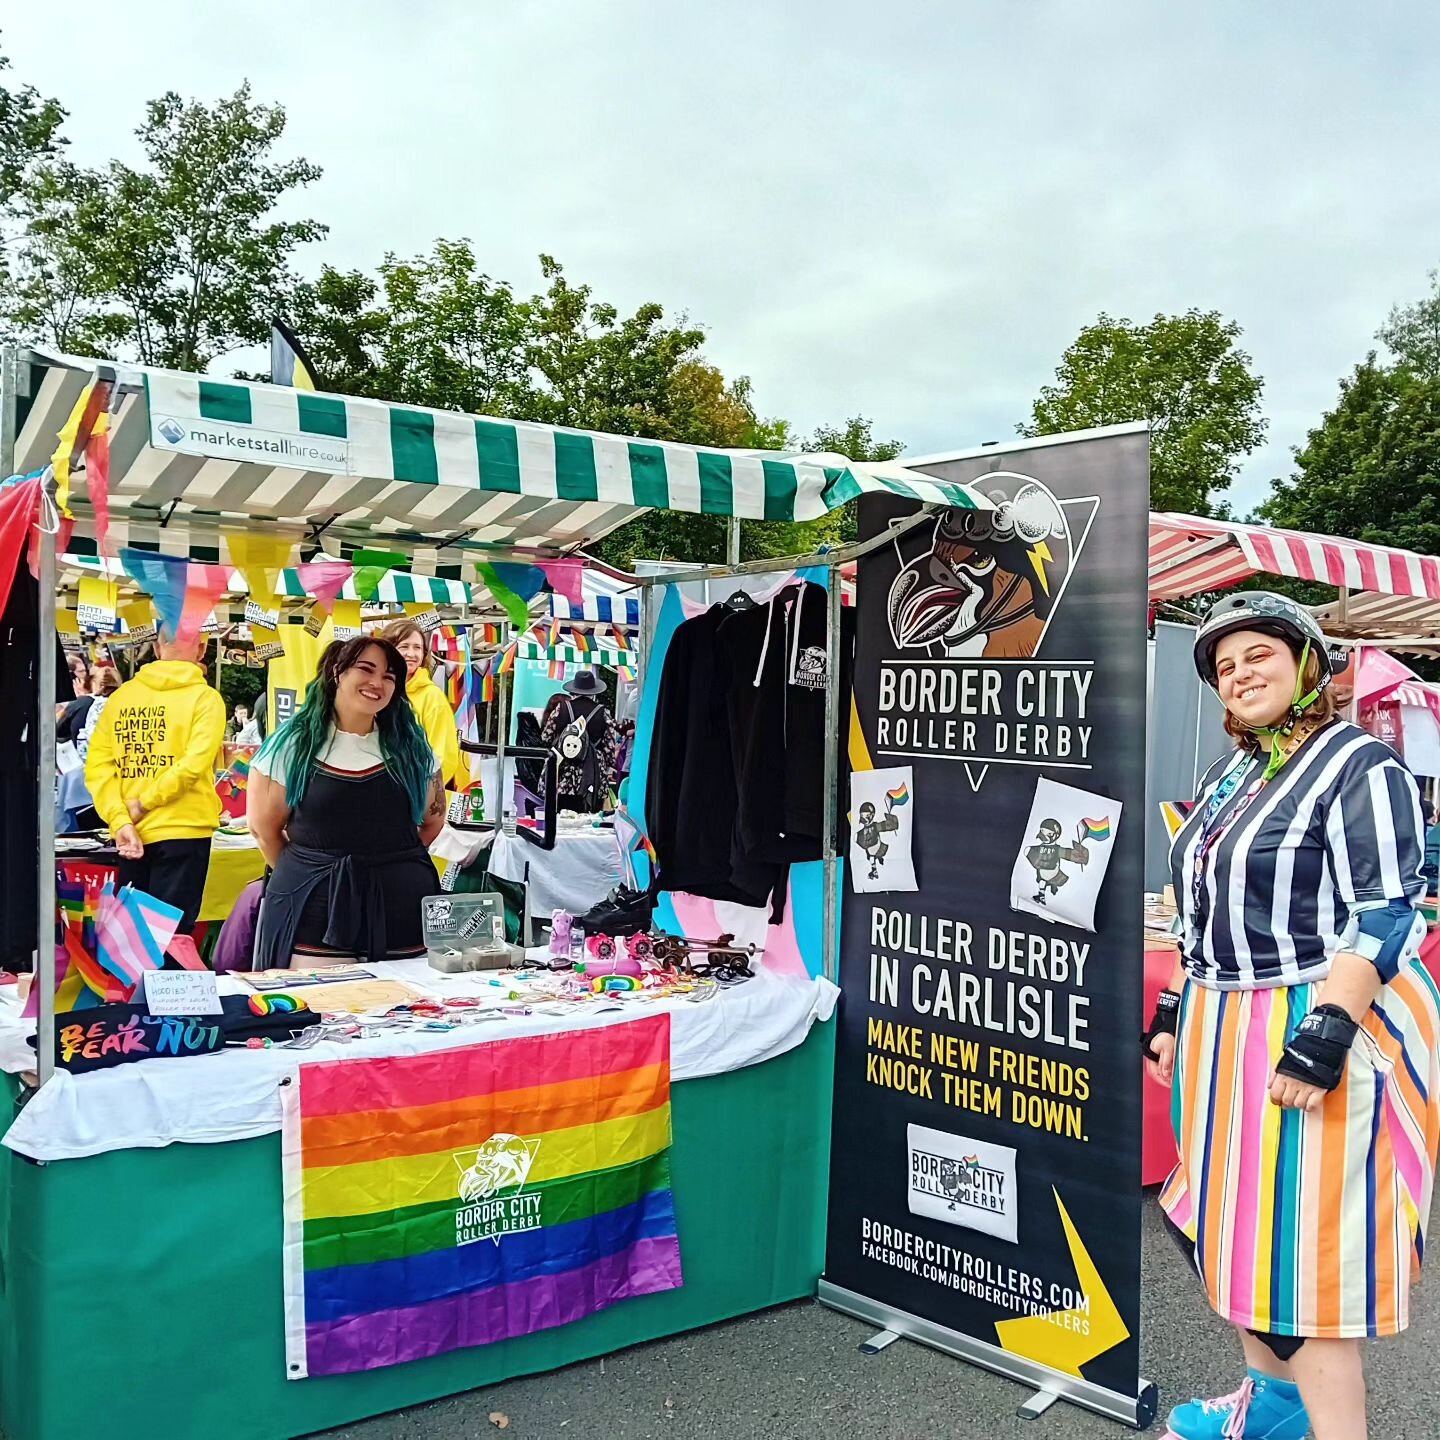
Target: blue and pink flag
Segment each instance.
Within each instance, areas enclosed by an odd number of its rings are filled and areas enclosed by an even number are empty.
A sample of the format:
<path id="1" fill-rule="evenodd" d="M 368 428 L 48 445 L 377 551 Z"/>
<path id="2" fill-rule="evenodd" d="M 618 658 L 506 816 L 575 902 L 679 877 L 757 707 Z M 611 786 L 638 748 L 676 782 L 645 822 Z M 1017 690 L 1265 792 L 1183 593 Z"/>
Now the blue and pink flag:
<path id="1" fill-rule="evenodd" d="M 119 557 L 124 570 L 152 600 L 162 634 L 181 645 L 198 636 L 217 602 L 229 587 L 229 572 L 226 567 L 205 565 L 184 558 L 124 547 Z"/>

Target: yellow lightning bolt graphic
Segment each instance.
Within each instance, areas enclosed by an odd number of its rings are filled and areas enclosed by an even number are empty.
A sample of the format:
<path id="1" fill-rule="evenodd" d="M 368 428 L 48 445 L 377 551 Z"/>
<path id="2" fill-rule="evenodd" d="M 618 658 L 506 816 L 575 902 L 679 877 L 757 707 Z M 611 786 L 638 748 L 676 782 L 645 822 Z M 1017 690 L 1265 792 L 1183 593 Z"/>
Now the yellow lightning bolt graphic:
<path id="1" fill-rule="evenodd" d="M 1040 584 L 1048 597 L 1049 589 L 1048 579 L 1044 567 L 1045 563 L 1053 563 L 1054 558 L 1049 549 L 1047 541 L 1042 540 L 1031 548 L 1032 565 L 1035 571 Z"/>
<path id="2" fill-rule="evenodd" d="M 1052 1190 L 1059 1210 L 1079 1288 L 1089 1307 L 996 1323 L 997 1337 L 1001 1348 L 1080 1379 L 1082 1366 L 1130 1337 L 1129 1332 L 1056 1191 Z"/>

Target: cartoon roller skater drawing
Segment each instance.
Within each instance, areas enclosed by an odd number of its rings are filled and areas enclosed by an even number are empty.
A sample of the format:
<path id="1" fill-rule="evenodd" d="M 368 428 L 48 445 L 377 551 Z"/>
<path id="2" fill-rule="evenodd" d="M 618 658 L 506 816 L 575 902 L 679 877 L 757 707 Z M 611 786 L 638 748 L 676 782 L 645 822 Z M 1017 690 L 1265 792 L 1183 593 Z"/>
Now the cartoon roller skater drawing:
<path id="1" fill-rule="evenodd" d="M 856 892 L 913 892 L 917 888 L 913 850 L 915 813 L 912 798 L 913 775 L 910 766 L 853 772 L 851 777 L 849 855 L 848 872 Z"/>
<path id="2" fill-rule="evenodd" d="M 1065 862 L 1083 867 L 1089 862 L 1090 854 L 1083 842 L 1087 837 L 1090 822 L 1082 820 L 1079 825 L 1076 843 L 1071 846 L 1060 845 L 1062 830 L 1060 821 L 1047 817 L 1040 824 L 1036 838 L 1039 842 L 1026 850 L 1026 862 L 1035 870 L 1037 889 L 1032 899 L 1041 906 L 1047 903 L 1047 892 L 1056 897 L 1070 878 L 1062 867 Z M 1094 823 L 1104 824 L 1108 835 L 1108 821 Z"/>
<path id="3" fill-rule="evenodd" d="M 1041 778 L 1037 782 L 1027 821 L 1017 832 L 1010 877 L 1009 897 L 1012 908 L 1042 918 L 1048 923 L 1070 925 L 1094 932 L 1095 910 L 1114 852 L 1113 837 L 1122 815 L 1123 805 L 1115 798 Z"/>
<path id="4" fill-rule="evenodd" d="M 868 801 L 861 804 L 858 811 L 859 824 L 856 835 L 856 843 L 870 861 L 869 879 L 879 880 L 879 867 L 884 863 L 890 848 L 884 836 L 892 835 L 900 829 L 900 821 L 894 814 L 895 808 L 909 804 L 908 787 L 903 783 L 897 787 L 887 791 L 885 797 L 886 813 L 884 818 L 877 820 L 874 804 Z"/>

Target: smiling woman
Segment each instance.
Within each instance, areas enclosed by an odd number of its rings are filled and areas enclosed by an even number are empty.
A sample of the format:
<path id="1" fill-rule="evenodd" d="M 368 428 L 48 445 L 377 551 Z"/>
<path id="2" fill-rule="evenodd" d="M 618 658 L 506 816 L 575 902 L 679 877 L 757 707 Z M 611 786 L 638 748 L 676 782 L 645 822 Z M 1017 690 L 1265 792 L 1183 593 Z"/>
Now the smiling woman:
<path id="1" fill-rule="evenodd" d="M 1422 826 L 1416 782 L 1392 750 L 1336 716 L 1326 640 L 1312 614 L 1284 596 L 1251 591 L 1219 601 L 1196 634 L 1195 667 L 1221 698 L 1238 751 L 1212 768 L 1171 852 L 1172 876 L 1184 926 L 1180 954 L 1143 1041 L 1154 1079 L 1174 1086 L 1179 1160 L 1160 1201 L 1218 1312 L 1238 1328 L 1249 1372 L 1234 1395 L 1179 1406 L 1170 1415 L 1170 1437 L 1199 1440 L 1260 1433 L 1282 1440 L 1364 1440 L 1367 1431 L 1360 1340 L 1406 1329 L 1411 1281 L 1422 1256 L 1440 1134 L 1440 1015 L 1434 986 L 1419 960 Z"/>
<path id="2" fill-rule="evenodd" d="M 304 704 L 268 741 L 252 763 L 248 811 L 249 826 L 271 867 L 256 937 L 255 968 L 285 968 L 298 956 L 305 960 L 362 958 L 373 961 L 422 955 L 421 900 L 435 889 L 436 873 L 425 849 L 443 826 L 444 808 L 436 758 L 405 696 L 406 663 L 392 644 L 375 638 L 361 637 L 327 648 Z"/>

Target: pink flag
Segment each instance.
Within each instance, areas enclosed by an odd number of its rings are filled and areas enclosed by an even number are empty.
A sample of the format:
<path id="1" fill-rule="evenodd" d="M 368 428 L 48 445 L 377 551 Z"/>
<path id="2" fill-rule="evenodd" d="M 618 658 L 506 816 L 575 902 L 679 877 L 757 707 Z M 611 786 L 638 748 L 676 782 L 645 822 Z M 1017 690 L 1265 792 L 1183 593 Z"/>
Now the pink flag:
<path id="1" fill-rule="evenodd" d="M 229 587 L 229 571 L 227 567 L 207 565 L 191 562 L 187 573 L 185 594 L 176 643 L 182 646 L 198 635 L 210 617 L 216 603 Z"/>
<path id="2" fill-rule="evenodd" d="M 536 562 L 537 566 L 545 575 L 553 591 L 567 599 L 573 605 L 577 607 L 582 605 L 583 589 L 582 581 L 584 562 L 578 559 Z"/>
<path id="3" fill-rule="evenodd" d="M 297 573 L 306 594 L 315 597 L 317 611 L 323 612 L 328 610 L 353 573 L 353 566 L 347 561 L 326 560 L 303 563 L 297 567 Z"/>
<path id="4" fill-rule="evenodd" d="M 200 957 L 192 937 L 188 935 L 178 934 L 171 939 L 167 948 L 167 954 L 185 970 L 202 971 L 208 968 Z"/>

